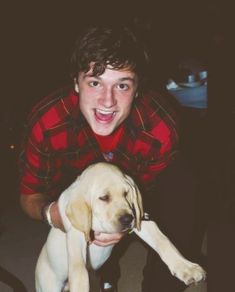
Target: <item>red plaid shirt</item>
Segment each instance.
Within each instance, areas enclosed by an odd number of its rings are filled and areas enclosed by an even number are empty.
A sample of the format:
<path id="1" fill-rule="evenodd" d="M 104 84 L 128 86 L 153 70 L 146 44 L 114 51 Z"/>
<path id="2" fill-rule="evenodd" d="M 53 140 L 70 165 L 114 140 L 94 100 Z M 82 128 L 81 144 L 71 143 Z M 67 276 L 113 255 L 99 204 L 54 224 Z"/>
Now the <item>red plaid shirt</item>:
<path id="1" fill-rule="evenodd" d="M 38 193 L 44 193 L 58 196 L 62 190 L 68 186 L 88 165 L 100 161 L 105 161 L 103 154 L 93 132 L 84 117 L 80 111 L 78 101 L 79 97 L 75 91 L 70 88 L 60 90 L 47 97 L 37 104 L 30 115 L 28 120 L 27 129 L 19 161 L 21 177 L 20 182 L 20 192 L 27 195 Z M 124 122 L 124 132 L 112 153 L 110 162 L 118 166 L 124 171 L 135 179 L 138 183 L 144 187 L 153 182 L 155 177 L 173 160 L 177 152 L 178 144 L 178 139 L 177 126 L 175 114 L 171 109 L 167 103 L 167 99 L 154 92 L 150 92 L 135 99 L 132 109 L 129 116 Z"/>

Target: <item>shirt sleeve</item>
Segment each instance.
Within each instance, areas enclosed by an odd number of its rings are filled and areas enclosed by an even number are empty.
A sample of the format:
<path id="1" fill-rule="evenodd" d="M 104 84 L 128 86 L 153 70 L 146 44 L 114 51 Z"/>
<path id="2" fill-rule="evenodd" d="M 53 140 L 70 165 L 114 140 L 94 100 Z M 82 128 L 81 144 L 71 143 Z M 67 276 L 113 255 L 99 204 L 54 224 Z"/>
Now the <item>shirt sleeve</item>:
<path id="1" fill-rule="evenodd" d="M 43 131 L 43 127 L 39 120 L 32 128 L 27 127 L 25 134 L 25 139 L 23 139 L 22 150 L 19 157 L 20 183 L 19 187 L 21 194 L 30 195 L 36 193 L 44 193 L 50 195 L 55 195 L 57 188 L 57 183 L 61 176 L 61 163 L 49 149 L 48 141 Z"/>
<path id="2" fill-rule="evenodd" d="M 149 134 L 151 135 L 151 140 L 149 149 L 148 158 L 144 163 L 144 170 L 142 176 L 142 181 L 147 184 L 149 181 L 153 181 L 165 168 L 175 160 L 179 153 L 179 146 L 178 125 L 178 121 L 171 116 L 165 116 L 161 119 L 157 118 L 155 125 Z"/>

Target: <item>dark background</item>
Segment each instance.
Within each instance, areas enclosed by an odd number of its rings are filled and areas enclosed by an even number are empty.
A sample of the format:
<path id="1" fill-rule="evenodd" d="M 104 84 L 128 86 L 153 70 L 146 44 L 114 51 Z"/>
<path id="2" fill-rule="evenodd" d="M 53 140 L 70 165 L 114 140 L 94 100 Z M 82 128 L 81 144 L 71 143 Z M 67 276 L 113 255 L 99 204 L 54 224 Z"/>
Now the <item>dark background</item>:
<path id="1" fill-rule="evenodd" d="M 234 77 L 232 61 L 232 10 L 226 3 L 211 1 L 155 1 L 155 6 L 143 4 L 144 1 L 129 3 L 123 3 L 115 1 L 91 1 L 85 4 L 80 1 L 46 1 L 21 1 L 1 2 L 1 94 L 0 121 L 1 139 L 0 144 L 2 172 L 0 208 L 9 208 L 12 203 L 18 200 L 17 181 L 17 159 L 23 125 L 31 108 L 40 98 L 70 81 L 69 70 L 69 61 L 72 47 L 78 33 L 87 24 L 105 21 L 116 21 L 121 22 L 134 20 L 143 29 L 146 39 L 149 44 L 153 58 L 152 72 L 157 84 L 162 82 L 170 71 L 177 58 L 188 53 L 200 57 L 209 67 L 209 105 L 205 120 L 201 120 L 199 113 L 193 121 L 192 127 L 196 122 L 196 130 L 193 134 L 199 133 L 194 139 L 200 139 L 200 133 L 203 132 L 205 141 L 204 161 L 202 167 L 207 174 L 206 178 L 208 190 L 207 202 L 208 206 L 208 242 L 210 266 L 209 286 L 213 292 L 220 291 L 226 291 L 225 285 L 232 286 L 234 255 L 233 251 L 235 242 L 233 237 L 235 217 L 234 198 L 235 193 L 234 180 L 234 164 L 235 160 L 234 149 L 234 119 L 235 115 L 233 81 Z M 189 131 L 188 139 L 192 138 Z"/>

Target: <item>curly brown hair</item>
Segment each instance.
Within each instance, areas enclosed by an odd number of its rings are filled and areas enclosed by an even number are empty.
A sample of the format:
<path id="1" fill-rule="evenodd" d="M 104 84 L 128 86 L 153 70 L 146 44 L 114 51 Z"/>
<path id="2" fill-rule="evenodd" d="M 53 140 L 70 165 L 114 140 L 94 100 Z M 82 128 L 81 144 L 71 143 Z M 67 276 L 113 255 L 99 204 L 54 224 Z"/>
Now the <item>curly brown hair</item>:
<path id="1" fill-rule="evenodd" d="M 103 26 L 91 27 L 85 30 L 85 31 L 79 38 L 75 44 L 71 59 L 71 75 L 73 78 L 77 78 L 80 72 L 88 72 L 91 68 L 90 66 L 92 62 L 93 76 L 98 76 L 104 73 L 105 70 L 108 64 L 117 70 L 127 68 L 136 73 L 139 79 L 139 83 L 143 84 L 146 79 L 149 60 L 149 55 L 141 38 L 128 27 L 119 25 L 114 26 Z"/>

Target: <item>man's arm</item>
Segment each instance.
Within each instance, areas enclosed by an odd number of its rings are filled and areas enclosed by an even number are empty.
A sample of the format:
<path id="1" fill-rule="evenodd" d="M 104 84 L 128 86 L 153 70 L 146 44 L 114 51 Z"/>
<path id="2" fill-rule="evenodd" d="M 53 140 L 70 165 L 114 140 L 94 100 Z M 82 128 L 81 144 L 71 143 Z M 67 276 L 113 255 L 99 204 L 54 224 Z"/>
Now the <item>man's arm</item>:
<path id="1" fill-rule="evenodd" d="M 24 212 L 28 215 L 33 219 L 39 220 L 43 220 L 42 212 L 44 208 L 50 204 L 50 200 L 49 199 L 46 195 L 39 193 L 29 195 L 21 194 L 20 199 L 20 203 Z M 51 219 L 53 226 L 60 229 L 64 231 L 64 229 L 58 207 L 57 201 L 55 201 L 52 205 L 50 209 L 50 213 Z"/>
<path id="2" fill-rule="evenodd" d="M 46 195 L 39 193 L 29 195 L 21 194 L 20 199 L 21 206 L 25 213 L 33 219 L 39 220 L 43 220 L 42 213 L 43 208 L 44 208 L 50 204 L 50 200 L 49 199 Z M 93 242 L 97 245 L 104 246 L 106 246 L 112 244 L 118 243 L 125 234 L 126 233 L 116 233 L 112 234 L 100 233 L 96 233 L 95 231 L 95 238 Z M 53 226 L 60 229 L 64 232 L 64 228 L 59 211 L 58 204 L 56 200 L 52 205 L 50 209 L 50 215 Z"/>

